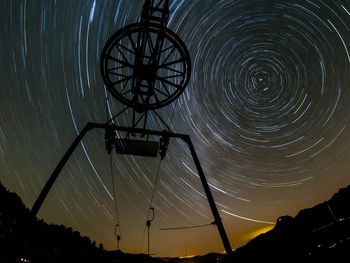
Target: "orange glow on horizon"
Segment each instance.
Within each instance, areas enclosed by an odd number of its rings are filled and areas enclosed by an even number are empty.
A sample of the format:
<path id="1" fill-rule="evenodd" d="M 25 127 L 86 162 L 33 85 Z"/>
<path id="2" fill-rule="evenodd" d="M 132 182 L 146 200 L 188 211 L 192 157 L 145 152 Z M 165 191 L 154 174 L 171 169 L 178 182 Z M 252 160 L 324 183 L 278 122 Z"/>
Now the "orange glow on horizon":
<path id="1" fill-rule="evenodd" d="M 181 259 L 192 258 L 198 255 L 187 255 L 189 256 L 184 256 L 178 257 Z"/>
<path id="2" fill-rule="evenodd" d="M 248 241 L 249 241 L 253 239 L 261 234 L 265 233 L 269 231 L 274 228 L 275 225 L 271 225 L 261 228 L 258 229 L 250 232 L 243 236 L 243 238 L 247 240 Z"/>

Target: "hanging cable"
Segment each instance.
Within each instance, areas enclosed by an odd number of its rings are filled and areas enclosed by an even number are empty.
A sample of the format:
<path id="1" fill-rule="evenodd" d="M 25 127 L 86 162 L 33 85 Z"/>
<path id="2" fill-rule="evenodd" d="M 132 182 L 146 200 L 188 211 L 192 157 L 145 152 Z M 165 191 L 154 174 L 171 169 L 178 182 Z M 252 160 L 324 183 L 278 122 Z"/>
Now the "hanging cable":
<path id="1" fill-rule="evenodd" d="M 211 222 L 213 223 L 198 225 L 190 226 L 176 227 L 160 228 L 158 229 L 161 230 L 177 230 L 186 229 L 197 228 L 204 227 L 208 226 L 215 225 L 215 222 Z"/>
<path id="2" fill-rule="evenodd" d="M 114 208 L 116 216 L 116 222 L 117 222 L 115 227 L 115 231 L 114 231 L 116 236 L 117 242 L 117 249 L 119 249 L 119 243 L 121 239 L 121 232 L 119 220 L 119 216 L 116 197 L 115 185 L 114 178 L 113 167 L 112 158 L 112 154 L 110 154 L 110 168 L 112 180 L 112 186 L 114 202 Z M 117 232 L 117 227 L 119 230 L 119 232 Z"/>
<path id="3" fill-rule="evenodd" d="M 106 109 L 105 107 L 106 111 L 106 118 L 108 121 L 106 122 L 108 123 L 111 121 L 109 120 L 108 120 L 110 116 L 112 116 L 112 115 L 109 109 L 108 96 L 107 90 L 106 86 L 104 86 L 105 96 L 105 103 Z"/>
<path id="4" fill-rule="evenodd" d="M 146 231 L 146 229 L 147 227 L 149 231 L 150 224 L 149 220 L 150 214 L 151 211 L 152 213 L 153 218 L 152 221 L 154 218 L 154 208 L 152 206 L 155 193 L 155 191 L 159 175 L 160 168 L 161 164 L 161 158 L 159 161 L 157 170 L 156 175 L 155 181 L 154 181 L 152 193 L 149 207 L 148 211 L 146 224 L 144 228 L 141 244 L 141 249 L 143 244 Z"/>
<path id="5" fill-rule="evenodd" d="M 150 212 L 152 212 L 152 221 L 154 218 L 154 213 L 153 202 L 156 188 L 160 170 L 161 162 L 163 158 L 160 158 L 157 169 L 156 176 L 153 186 L 152 194 L 151 196 L 150 203 L 148 211 L 146 224 L 144 228 L 141 244 L 141 250 L 142 248 L 146 232 L 146 229 L 148 229 L 148 236 L 149 234 L 149 229 L 151 222 L 149 219 L 150 215 Z M 165 126 L 169 127 L 171 126 L 178 101 L 176 101 L 176 103 L 172 110 L 171 117 L 169 122 L 169 126 L 167 125 Z M 148 250 L 149 252 L 149 248 L 148 246 Z"/>
<path id="6" fill-rule="evenodd" d="M 152 207 L 152 205 L 155 193 L 157 183 L 159 175 L 160 168 L 161 164 L 161 160 L 159 160 L 158 166 L 156 174 L 156 176 L 153 189 L 151 199 L 150 201 L 149 212 Z"/>
<path id="7" fill-rule="evenodd" d="M 117 241 L 117 250 L 119 250 L 119 245 L 121 238 L 120 229 L 118 228 L 120 228 L 119 224 L 116 224 L 115 229 L 115 234 Z"/>
<path id="8" fill-rule="evenodd" d="M 146 225 L 148 229 L 148 248 L 147 252 L 148 250 L 148 255 L 150 255 L 150 229 L 151 223 L 154 219 L 155 214 L 154 213 L 154 209 L 155 208 L 151 207 L 152 214 L 151 218 L 148 219 L 146 223 Z"/>
<path id="9" fill-rule="evenodd" d="M 114 177 L 113 169 L 112 154 L 111 149 L 112 151 L 112 142 L 110 141 L 106 142 L 106 146 L 108 149 L 108 153 L 110 157 L 110 168 L 112 183 L 112 188 L 114 203 L 114 208 L 116 216 L 116 220 L 117 222 L 115 226 L 114 233 L 116 237 L 117 243 L 117 250 L 119 250 L 119 245 L 121 238 L 121 233 L 119 219 L 119 215 L 117 206 L 116 195 Z M 114 117 L 110 119 L 109 119 L 112 115 L 112 114 L 109 108 L 108 98 L 108 94 L 105 86 L 105 96 L 106 114 L 107 124 L 110 123 L 114 124 Z M 106 129 L 105 139 L 108 140 L 113 139 L 115 138 L 110 138 L 115 136 L 114 133 L 114 129 L 111 135 L 107 133 L 112 131 Z"/>

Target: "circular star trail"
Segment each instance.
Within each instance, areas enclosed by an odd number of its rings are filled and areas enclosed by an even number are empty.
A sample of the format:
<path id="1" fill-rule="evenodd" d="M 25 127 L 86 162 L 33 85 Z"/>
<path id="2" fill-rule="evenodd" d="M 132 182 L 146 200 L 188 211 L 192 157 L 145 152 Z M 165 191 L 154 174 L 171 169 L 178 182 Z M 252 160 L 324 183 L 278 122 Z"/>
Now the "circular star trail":
<path id="1" fill-rule="evenodd" d="M 172 0 L 170 8 L 169 28 L 178 34 L 189 50 L 192 61 L 192 74 L 186 89 L 179 98 L 160 112 L 174 131 L 190 135 L 202 165 L 232 246 L 237 247 L 248 241 L 250 232 L 271 225 L 280 215 L 294 215 L 302 208 L 309 207 L 330 198 L 331 194 L 349 183 L 350 142 L 349 138 L 350 66 L 350 6 L 348 1 L 296 0 L 277 1 L 239 0 Z M 17 192 L 28 207 L 32 206 L 51 173 L 71 143 L 87 122 L 105 123 L 109 114 L 114 114 L 124 107 L 105 90 L 99 67 L 101 52 L 108 38 L 119 29 L 138 20 L 143 1 L 132 0 L 44 1 L 25 1 L 1 1 L 0 8 L 3 12 L 0 27 L 1 94 L 0 115 L 0 180 L 8 189 Z M 151 227 L 151 253 L 162 256 L 182 256 L 186 254 L 200 254 L 224 250 L 218 233 L 214 226 L 174 231 L 165 231 L 158 228 L 211 224 L 213 219 L 190 153 L 182 141 L 172 140 L 165 160 L 112 154 L 112 173 L 109 158 L 105 149 L 103 132 L 95 130 L 88 134 L 69 160 L 37 215 L 48 222 L 70 226 L 109 249 L 116 249 L 115 224 L 119 223 L 121 236 L 120 249 L 127 252 L 146 253 L 147 245 L 146 225 L 148 209 L 154 192 L 152 205 L 155 209 L 155 217 Z M 156 117 L 150 116 L 149 127 L 156 128 L 161 125 Z M 121 125 L 126 125 L 129 121 L 127 113 L 116 120 Z"/>

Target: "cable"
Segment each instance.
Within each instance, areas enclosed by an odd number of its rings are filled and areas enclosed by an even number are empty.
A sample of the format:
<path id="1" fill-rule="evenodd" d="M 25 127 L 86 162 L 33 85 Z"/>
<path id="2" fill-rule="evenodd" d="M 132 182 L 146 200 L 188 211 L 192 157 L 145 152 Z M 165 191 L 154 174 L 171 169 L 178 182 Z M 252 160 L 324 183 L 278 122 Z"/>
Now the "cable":
<path id="1" fill-rule="evenodd" d="M 156 187 L 157 183 L 157 180 L 159 176 L 159 173 L 161 164 L 161 160 L 159 160 L 157 171 L 155 180 L 153 189 L 151 198 L 150 203 L 149 209 L 151 209 L 154 197 Z"/>
<path id="2" fill-rule="evenodd" d="M 174 115 L 178 102 L 178 100 L 176 100 L 175 105 L 173 108 L 172 114 L 169 122 L 169 127 L 171 127 Z"/>
<path id="3" fill-rule="evenodd" d="M 110 115 L 107 113 L 110 113 L 109 111 L 108 96 L 107 90 L 106 86 L 104 86 L 105 90 L 104 88 L 105 92 L 105 98 L 106 114 L 106 119 L 108 120 L 111 115 L 111 113 Z M 109 120 L 107 123 L 108 123 L 111 121 Z"/>
<path id="4" fill-rule="evenodd" d="M 118 244 L 117 245 L 119 249 L 119 242 L 121 235 L 121 230 L 119 220 L 119 216 L 117 204 L 116 195 L 114 179 L 113 169 L 112 158 L 112 154 L 110 154 L 110 166 L 112 181 L 112 186 L 114 202 L 114 208 L 116 216 L 117 222 L 116 226 L 120 227 L 119 228 L 119 235 L 117 235 L 116 230 L 115 228 L 115 233 L 117 236 L 117 240 Z"/>
<path id="5" fill-rule="evenodd" d="M 215 225 L 215 222 L 211 222 L 213 223 L 198 225 L 191 226 L 177 227 L 161 228 L 158 229 L 160 230 L 173 230 L 188 229 L 195 228 L 204 227 L 208 226 Z"/>
<path id="6" fill-rule="evenodd" d="M 155 193 L 155 191 L 159 175 L 160 168 L 161 164 L 161 158 L 159 161 L 157 170 L 156 175 L 155 182 L 154 182 L 152 194 L 149 207 L 147 216 L 147 220 L 148 222 L 149 215 L 151 210 L 154 209 L 152 206 L 153 201 Z M 141 250 L 143 244 L 146 231 L 147 223 L 144 228 L 141 244 Z"/>
<path id="7" fill-rule="evenodd" d="M 157 173 L 156 171 L 156 176 L 153 189 L 152 194 L 148 211 L 147 218 L 147 219 L 149 218 L 149 214 L 152 208 L 153 210 L 152 204 L 154 199 L 155 191 L 159 175 L 160 168 L 162 159 L 160 159 L 158 164 Z M 175 105 L 173 108 L 169 123 L 169 128 L 172 124 L 172 123 L 174 115 L 177 105 L 178 101 L 176 101 Z M 143 244 L 146 231 L 147 223 L 144 228 L 141 244 L 141 250 Z"/>

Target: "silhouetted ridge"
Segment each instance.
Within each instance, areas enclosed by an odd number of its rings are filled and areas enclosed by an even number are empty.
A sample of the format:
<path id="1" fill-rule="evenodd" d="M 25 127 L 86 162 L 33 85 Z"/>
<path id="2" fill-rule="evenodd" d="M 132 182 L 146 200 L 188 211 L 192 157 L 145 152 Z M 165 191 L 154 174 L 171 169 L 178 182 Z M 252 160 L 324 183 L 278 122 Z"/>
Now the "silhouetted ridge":
<path id="1" fill-rule="evenodd" d="M 64 263 L 73 262 L 109 262 L 119 262 L 158 263 L 163 261 L 142 254 L 134 255 L 130 254 L 126 254 L 120 251 L 105 251 L 100 243 L 99 249 L 87 236 L 82 237 L 79 232 L 61 225 L 46 224 L 43 220 L 39 220 L 30 214 L 30 210 L 26 208 L 19 197 L 14 193 L 9 192 L 0 182 L 0 263 L 11 262 L 37 262 L 35 263 L 60 262 Z"/>
<path id="2" fill-rule="evenodd" d="M 317 205 L 312 208 L 302 210 L 294 218 L 290 216 L 281 216 L 272 230 L 255 238 L 242 247 L 237 249 L 230 258 L 226 257 L 224 262 L 251 262 L 255 261 L 266 262 L 313 262 L 317 260 L 321 262 L 347 262 L 350 258 L 350 186 L 339 190 L 330 200 Z M 164 261 L 141 254 L 127 254 L 120 251 L 105 251 L 101 245 L 99 247 L 87 237 L 82 237 L 79 232 L 61 225 L 50 225 L 32 216 L 19 197 L 14 193 L 9 192 L 0 182 L 0 262 L 102 262 L 118 262 L 159 263 Z M 211 253 L 207 255 L 188 259 L 170 258 L 163 260 L 172 263 L 184 262 L 189 263 L 205 263 L 218 261 L 223 255 Z"/>
<path id="3" fill-rule="evenodd" d="M 163 258 L 161 259 L 167 263 L 217 263 L 221 261 L 225 256 L 225 254 L 215 253 L 210 253 L 203 255 L 184 258 Z"/>
<path id="4" fill-rule="evenodd" d="M 348 187 L 341 189 L 329 200 L 317 205 L 312 208 L 301 210 L 294 218 L 290 216 L 282 216 L 278 219 L 275 227 L 270 231 L 255 238 L 242 247 L 237 249 L 230 258 L 226 258 L 227 262 L 249 262 L 254 260 L 258 260 L 264 262 L 314 262 L 319 259 L 322 262 L 343 262 L 350 259 L 350 208 L 349 204 L 350 200 L 350 185 Z"/>

